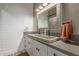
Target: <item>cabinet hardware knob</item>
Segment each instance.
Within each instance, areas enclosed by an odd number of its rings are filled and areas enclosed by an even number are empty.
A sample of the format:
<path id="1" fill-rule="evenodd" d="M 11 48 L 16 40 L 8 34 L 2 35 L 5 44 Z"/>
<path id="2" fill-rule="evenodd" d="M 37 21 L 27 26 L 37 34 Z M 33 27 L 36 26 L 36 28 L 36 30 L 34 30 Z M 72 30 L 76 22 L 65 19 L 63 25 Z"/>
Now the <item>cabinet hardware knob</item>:
<path id="1" fill-rule="evenodd" d="M 41 50 L 37 48 L 35 49 L 39 52 Z"/>
<path id="2" fill-rule="evenodd" d="M 30 42 L 27 43 L 30 44 Z"/>
<path id="3" fill-rule="evenodd" d="M 53 55 L 56 56 L 55 52 Z"/>

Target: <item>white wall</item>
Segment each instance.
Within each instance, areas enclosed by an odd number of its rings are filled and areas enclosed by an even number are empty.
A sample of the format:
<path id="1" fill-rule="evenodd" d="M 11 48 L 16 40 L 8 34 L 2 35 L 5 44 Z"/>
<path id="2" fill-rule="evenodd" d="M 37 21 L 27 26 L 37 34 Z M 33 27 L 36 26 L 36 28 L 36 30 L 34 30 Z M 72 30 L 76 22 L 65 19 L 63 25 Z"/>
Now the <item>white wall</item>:
<path id="1" fill-rule="evenodd" d="M 63 8 L 64 16 L 63 14 L 64 18 L 63 20 L 70 19 L 71 19 L 73 23 L 73 29 L 74 27 L 73 31 L 74 29 L 74 34 L 78 34 L 79 36 L 79 3 L 71 3 L 67 4 L 63 4 L 63 6 L 64 10 Z"/>
<path id="2" fill-rule="evenodd" d="M 22 39 L 23 33 L 25 28 L 28 27 L 28 31 L 32 31 L 33 29 L 33 5 L 31 4 L 26 4 L 28 3 L 24 4 L 0 4 L 0 53 L 2 53 L 8 51 L 13 51 L 17 49 Z"/>

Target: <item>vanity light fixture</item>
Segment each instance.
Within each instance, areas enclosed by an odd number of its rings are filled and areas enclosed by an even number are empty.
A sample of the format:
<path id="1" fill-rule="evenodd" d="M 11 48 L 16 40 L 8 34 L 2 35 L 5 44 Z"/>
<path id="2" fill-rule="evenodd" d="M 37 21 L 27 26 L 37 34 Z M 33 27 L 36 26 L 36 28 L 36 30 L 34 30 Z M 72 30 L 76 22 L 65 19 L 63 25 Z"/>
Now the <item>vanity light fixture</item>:
<path id="1" fill-rule="evenodd" d="M 43 6 L 39 6 L 39 9 L 43 9 Z"/>
<path id="2" fill-rule="evenodd" d="M 50 4 L 48 3 L 43 3 L 43 4 L 39 6 L 36 10 L 36 12 L 38 12 Z"/>
<path id="3" fill-rule="evenodd" d="M 48 3 L 43 3 L 43 5 L 44 7 L 48 5 Z"/>
<path id="4" fill-rule="evenodd" d="M 36 12 L 40 11 L 38 10 L 40 9 L 36 9 Z"/>

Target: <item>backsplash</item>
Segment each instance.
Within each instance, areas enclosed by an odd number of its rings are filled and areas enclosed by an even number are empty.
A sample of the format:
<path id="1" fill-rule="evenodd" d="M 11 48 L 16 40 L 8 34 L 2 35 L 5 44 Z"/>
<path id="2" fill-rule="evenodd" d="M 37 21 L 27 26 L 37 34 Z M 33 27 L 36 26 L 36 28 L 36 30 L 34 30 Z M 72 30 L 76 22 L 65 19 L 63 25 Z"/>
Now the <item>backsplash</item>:
<path id="1" fill-rule="evenodd" d="M 51 31 L 46 28 L 42 28 L 38 29 L 38 31 L 39 34 L 44 34 L 52 36 L 60 36 L 60 33 L 54 32 L 56 31 Z"/>
<path id="2" fill-rule="evenodd" d="M 38 31 L 39 34 L 45 34 L 45 32 L 47 32 L 47 28 L 39 28 Z M 48 33 L 46 33 L 46 34 L 47 34 Z"/>
<path id="3" fill-rule="evenodd" d="M 61 33 L 52 33 L 54 32 L 50 33 L 50 36 L 58 36 L 59 38 L 60 34 Z"/>
<path id="4" fill-rule="evenodd" d="M 78 42 L 79 42 L 79 35 L 73 35 L 72 40 Z"/>

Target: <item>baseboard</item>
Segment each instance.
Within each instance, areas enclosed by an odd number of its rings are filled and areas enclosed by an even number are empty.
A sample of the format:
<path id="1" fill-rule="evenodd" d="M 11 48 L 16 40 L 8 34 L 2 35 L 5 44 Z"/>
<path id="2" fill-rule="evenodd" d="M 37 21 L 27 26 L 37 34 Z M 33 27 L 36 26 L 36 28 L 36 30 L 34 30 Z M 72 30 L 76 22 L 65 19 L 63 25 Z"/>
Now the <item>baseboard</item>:
<path id="1" fill-rule="evenodd" d="M 10 54 L 15 54 L 13 53 L 17 51 L 17 48 L 13 49 L 12 49 L 4 51 L 0 51 L 0 56 L 8 56 Z"/>
<path id="2" fill-rule="evenodd" d="M 27 50 L 22 50 L 18 51 L 17 49 L 12 49 L 12 50 L 1 52 L 0 51 L 0 56 L 17 56 L 22 53 L 25 53 L 26 51 Z"/>
<path id="3" fill-rule="evenodd" d="M 17 51 L 13 53 L 8 55 L 9 56 L 17 56 L 22 53 L 27 52 L 24 50 L 20 50 L 22 51 Z"/>

